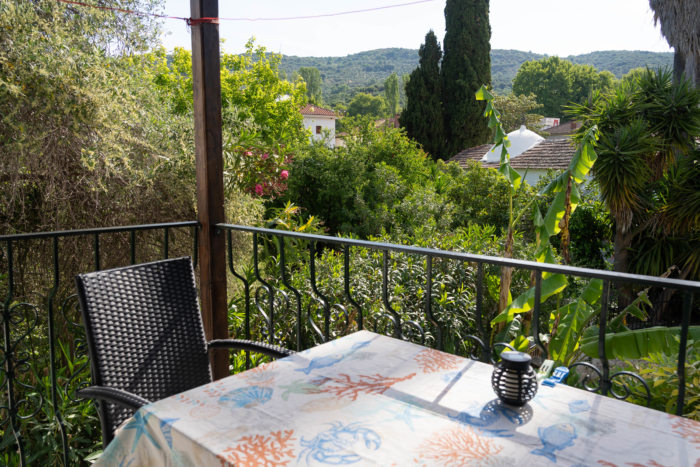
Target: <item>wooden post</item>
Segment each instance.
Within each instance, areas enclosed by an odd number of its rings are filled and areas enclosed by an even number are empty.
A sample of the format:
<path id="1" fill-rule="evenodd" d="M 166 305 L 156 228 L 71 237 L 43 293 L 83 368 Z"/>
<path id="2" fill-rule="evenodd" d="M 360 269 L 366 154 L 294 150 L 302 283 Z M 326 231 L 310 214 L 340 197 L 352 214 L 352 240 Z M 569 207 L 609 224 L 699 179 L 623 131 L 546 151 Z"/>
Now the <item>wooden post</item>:
<path id="1" fill-rule="evenodd" d="M 198 219 L 201 225 L 199 243 L 200 292 L 205 333 L 208 340 L 228 338 L 225 239 L 223 232 L 217 232 L 213 226 L 217 223 L 225 222 L 223 179 L 220 64 L 219 33 L 216 22 L 193 22 L 191 26 L 194 105 L 197 200 Z M 192 19 L 205 18 L 218 18 L 218 0 L 190 0 Z M 214 379 L 219 379 L 228 375 L 228 351 L 216 350 L 210 355 Z"/>

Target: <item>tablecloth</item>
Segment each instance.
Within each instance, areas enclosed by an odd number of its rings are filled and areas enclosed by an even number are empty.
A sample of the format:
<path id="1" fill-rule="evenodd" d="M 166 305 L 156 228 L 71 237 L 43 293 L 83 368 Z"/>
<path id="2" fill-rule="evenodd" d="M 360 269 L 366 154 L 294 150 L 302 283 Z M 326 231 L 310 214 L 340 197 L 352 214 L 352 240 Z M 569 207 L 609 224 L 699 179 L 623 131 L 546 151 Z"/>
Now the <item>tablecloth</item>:
<path id="1" fill-rule="evenodd" d="M 110 466 L 285 466 L 289 465 L 474 466 L 599 466 L 700 467 L 700 423 L 563 385 L 540 387 L 535 398 L 521 409 L 505 405 L 496 398 L 490 384 L 492 366 L 362 330 L 351 335 L 142 407 L 122 428 L 96 464 Z"/>

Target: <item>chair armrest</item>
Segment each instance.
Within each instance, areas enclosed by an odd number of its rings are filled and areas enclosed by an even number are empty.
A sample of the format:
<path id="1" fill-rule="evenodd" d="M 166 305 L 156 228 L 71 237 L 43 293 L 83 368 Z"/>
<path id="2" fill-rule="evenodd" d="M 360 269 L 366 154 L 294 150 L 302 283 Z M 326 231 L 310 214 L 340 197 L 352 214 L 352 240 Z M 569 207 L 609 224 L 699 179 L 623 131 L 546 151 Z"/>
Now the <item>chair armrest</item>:
<path id="1" fill-rule="evenodd" d="M 91 386 L 77 391 L 77 395 L 84 398 L 102 400 L 120 405 L 129 409 L 137 410 L 141 407 L 151 402 L 147 400 L 129 392 L 110 387 L 98 386 Z"/>
<path id="2" fill-rule="evenodd" d="M 226 348 L 250 351 L 260 353 L 276 359 L 283 358 L 294 354 L 294 351 L 281 347 L 265 343 L 246 340 L 232 339 L 220 339 L 216 340 L 208 341 L 208 349 L 215 349 Z"/>

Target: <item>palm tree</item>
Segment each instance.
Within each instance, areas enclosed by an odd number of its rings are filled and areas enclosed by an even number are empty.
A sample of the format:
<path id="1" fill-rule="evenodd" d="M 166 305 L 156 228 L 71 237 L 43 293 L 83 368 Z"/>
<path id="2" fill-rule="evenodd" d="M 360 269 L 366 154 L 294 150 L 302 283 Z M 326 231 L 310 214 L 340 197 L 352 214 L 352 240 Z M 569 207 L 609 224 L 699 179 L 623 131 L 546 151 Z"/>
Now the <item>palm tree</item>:
<path id="1" fill-rule="evenodd" d="M 649 0 L 650 6 L 654 12 L 654 22 L 661 22 L 661 31 L 671 46 L 675 48 L 674 63 L 674 78 L 677 82 L 683 73 L 696 87 L 700 86 L 700 2 L 691 0 Z"/>
<path id="2" fill-rule="evenodd" d="M 615 221 L 615 248 L 613 268 L 617 271 L 661 275 L 674 266 L 679 269 L 678 277 L 698 278 L 700 270 L 700 224 L 697 208 L 700 204 L 700 195 L 697 191 L 697 153 L 695 140 L 700 134 L 700 89 L 693 88 L 686 78 L 674 83 L 670 71 L 646 71 L 630 82 L 622 82 L 612 93 L 594 95 L 587 104 L 572 107 L 572 115 L 584 123 L 579 135 L 583 135 L 588 128 L 597 125 L 601 135 L 596 148 L 598 156 L 592 172 L 601 187 L 601 194 Z M 626 306 L 632 299 L 631 288 L 622 286 L 620 290 L 620 307 Z"/>

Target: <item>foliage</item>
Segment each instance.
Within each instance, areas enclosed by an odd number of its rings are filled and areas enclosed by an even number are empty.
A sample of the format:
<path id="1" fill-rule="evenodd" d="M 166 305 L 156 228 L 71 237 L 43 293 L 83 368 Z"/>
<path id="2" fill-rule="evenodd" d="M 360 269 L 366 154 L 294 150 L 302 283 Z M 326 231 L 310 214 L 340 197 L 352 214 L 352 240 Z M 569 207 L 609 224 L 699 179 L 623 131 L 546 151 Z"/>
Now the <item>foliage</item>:
<path id="1" fill-rule="evenodd" d="M 677 401 L 679 383 L 677 369 L 677 359 L 676 354 L 656 353 L 642 358 L 641 362 L 629 363 L 623 366 L 624 370 L 637 372 L 642 377 L 650 383 L 651 397 L 651 408 L 669 413 L 675 414 Z M 685 405 L 682 411 L 683 416 L 700 422 L 700 352 L 698 340 L 688 340 L 685 373 L 686 382 Z M 631 397 L 627 400 L 640 405 L 646 405 L 646 393 L 640 384 L 631 386 Z M 678 341 L 676 337 L 675 344 L 678 349 Z"/>
<path id="2" fill-rule="evenodd" d="M 558 117 L 562 115 L 565 106 L 571 103 L 583 103 L 593 91 L 610 89 L 614 82 L 614 75 L 608 72 L 598 72 L 593 66 L 575 64 L 555 56 L 535 61 L 530 61 L 523 63 L 513 81 L 513 93 L 517 95 L 528 94 L 535 94 L 538 103 L 542 105 L 542 113 L 548 117 Z"/>
<path id="3" fill-rule="evenodd" d="M 259 147 L 251 146 L 246 147 L 229 141 L 224 147 L 223 155 L 226 168 L 225 180 L 227 193 L 236 190 L 249 193 L 256 196 L 270 198 L 276 198 L 286 191 L 286 181 L 290 175 L 287 166 L 290 160 L 281 155 Z"/>
<path id="4" fill-rule="evenodd" d="M 615 221 L 615 270 L 660 275 L 676 265 L 681 277 L 700 278 L 700 267 L 697 208 L 700 204 L 700 198 L 697 194 L 697 181 L 700 171 L 697 167 L 698 152 L 694 146 L 700 132 L 700 91 L 692 88 L 688 82 L 672 83 L 671 72 L 646 70 L 636 80 L 626 81 L 609 93 L 596 95 L 587 103 L 573 108 L 571 113 L 584 123 L 579 134 L 594 125 L 598 126 L 601 136 L 596 149 L 600 156 L 593 174 L 600 186 L 602 196 Z"/>
<path id="5" fill-rule="evenodd" d="M 516 130 L 522 125 L 533 131 L 539 130 L 541 126 L 540 122 L 542 116 L 531 111 L 542 109 L 542 106 L 536 102 L 536 97 L 534 94 L 524 95 L 516 95 L 512 93 L 505 95 L 495 95 L 494 100 L 494 104 L 496 108 L 500 109 L 500 119 L 506 132 L 510 132 Z"/>
<path id="6" fill-rule="evenodd" d="M 674 81 L 678 82 L 682 75 L 696 87 L 700 87 L 700 40 L 698 32 L 700 28 L 700 5 L 696 2 L 650 0 L 649 4 L 654 13 L 654 23 L 658 22 L 662 33 L 674 50 L 674 64 L 673 69 Z"/>
<path id="7" fill-rule="evenodd" d="M 63 429 L 68 438 L 70 448 L 67 453 L 70 465 L 85 465 L 84 459 L 101 449 L 101 434 L 100 425 L 93 402 L 77 397 L 75 393 L 81 382 L 89 379 L 89 363 L 84 341 L 61 338 L 60 319 L 55 325 L 56 352 L 55 356 L 56 406 L 53 405 L 46 317 L 40 316 L 36 323 L 19 317 L 24 315 L 22 309 L 32 315 L 31 311 L 16 302 L 9 305 L 14 308 L 13 323 L 10 334 L 15 346 L 14 351 L 27 362 L 14 375 L 14 400 L 20 402 L 17 407 L 19 418 L 15 422 L 22 439 L 27 465 L 62 466 L 64 453 L 61 436 L 61 429 L 55 412 L 60 412 Z M 0 433 L 0 462 L 4 465 L 20 465 L 14 435 L 8 423 Z M 67 310 L 56 309 L 56 316 L 62 316 Z M 7 400 L 7 392 L 2 395 Z"/>
<path id="8" fill-rule="evenodd" d="M 310 145 L 296 156 L 291 163 L 287 198 L 320 218 L 330 233 L 351 233 L 365 238 L 386 231 L 413 229 L 417 226 L 412 217 L 417 214 L 416 203 L 420 203 L 424 208 L 432 205 L 435 217 L 434 222 L 438 222 L 443 208 L 439 202 L 430 203 L 431 196 L 423 191 L 412 193 L 430 177 L 424 153 L 398 130 L 393 128 L 376 129 L 372 120 L 367 118 L 358 120 L 347 119 L 349 131 L 345 146 L 331 150 L 323 145 L 317 144 Z"/>
<path id="9" fill-rule="evenodd" d="M 302 323 L 303 341 L 306 346 L 319 342 L 324 323 L 324 309 L 328 310 L 330 318 L 329 327 L 331 338 L 346 334 L 357 329 L 359 319 L 358 310 L 348 299 L 344 289 L 344 258 L 342 252 L 319 244 L 315 258 L 316 287 L 310 282 L 310 266 L 308 260 L 286 265 L 289 284 L 300 293 L 301 299 L 298 305 L 296 295 L 281 280 L 277 250 L 270 250 L 271 256 L 260 259 L 264 264 L 264 280 L 274 288 L 276 331 L 289 346 L 295 346 L 295 330 L 288 323 L 296 322 L 297 305 L 301 308 L 304 318 Z M 432 310 L 436 321 L 442 326 L 444 343 L 447 350 L 465 355 L 464 336 L 478 333 L 474 323 L 476 269 L 473 264 L 450 260 L 434 259 L 433 264 Z M 434 345 L 439 335 L 437 329 L 425 313 L 427 273 L 425 260 L 422 256 L 396 253 L 389 256 L 388 296 L 391 307 L 401 315 L 404 333 L 420 340 L 416 327 L 407 325 L 408 320 L 418 324 L 425 332 L 425 344 Z M 383 254 L 376 250 L 352 247 L 350 258 L 350 296 L 362 309 L 364 328 L 391 334 L 393 330 L 392 321 L 382 297 L 381 285 Z M 493 228 L 472 225 L 436 235 L 436 231 L 430 227 L 420 229 L 409 236 L 392 236 L 370 237 L 371 241 L 384 242 L 390 241 L 421 247 L 493 255 L 502 249 L 503 238 L 495 235 Z M 232 301 L 230 312 L 242 325 L 245 306 L 244 296 L 238 296 Z M 260 336 L 266 325 L 259 313 L 253 313 L 251 319 L 253 333 Z M 532 253 L 531 248 L 518 237 L 515 244 L 515 256 L 526 257 Z M 487 318 L 495 314 L 495 301 L 488 292 L 484 298 L 483 311 Z M 527 286 L 528 274 L 521 272 L 514 275 L 514 290 L 522 290 Z M 496 273 L 498 268 L 486 267 L 487 276 Z M 268 303 L 266 298 L 260 305 L 266 310 Z M 302 248 L 294 246 L 295 251 L 303 252 Z M 240 335 L 240 329 L 236 329 L 233 335 Z M 258 286 L 253 284 L 253 296 Z M 283 298 L 286 292 L 289 302 Z"/>
<path id="10" fill-rule="evenodd" d="M 590 65 L 601 71 L 606 70 L 610 72 L 618 79 L 629 72 L 633 69 L 639 67 L 646 67 L 654 69 L 668 67 L 672 66 L 673 60 L 673 53 L 669 52 L 627 51 L 619 50 L 617 51 L 599 51 L 572 56 L 564 57 L 567 60 L 575 64 L 585 64 Z"/>
<path id="11" fill-rule="evenodd" d="M 419 63 L 417 68 L 413 70 L 406 86 L 406 96 L 407 104 L 400 117 L 400 124 L 406 131 L 407 135 L 421 144 L 425 151 L 432 155 L 434 159 L 444 157 L 444 150 L 445 138 L 441 96 L 443 91 L 440 76 L 440 63 L 442 56 L 442 51 L 432 30 L 426 34 L 425 41 L 419 49 Z"/>
<path id="12" fill-rule="evenodd" d="M 347 110 L 347 115 L 351 117 L 363 116 L 380 117 L 386 113 L 387 103 L 383 97 L 360 92 L 350 101 Z"/>
<path id="13" fill-rule="evenodd" d="M 318 105 L 323 105 L 322 90 L 322 79 L 319 70 L 314 67 L 300 67 L 298 73 L 306 84 L 306 94 L 309 102 Z"/>
<path id="14" fill-rule="evenodd" d="M 446 140 L 445 155 L 451 156 L 464 149 L 485 143 L 490 135 L 486 122 L 482 117 L 485 107 L 482 103 L 474 100 L 473 96 L 483 83 L 490 85 L 491 79 L 489 6 L 487 0 L 476 0 L 468 3 L 458 0 L 447 0 L 445 8 L 445 23 L 446 31 L 443 43 L 444 55 L 441 67 L 443 113 L 444 117 Z"/>
<path id="15" fill-rule="evenodd" d="M 555 256 L 548 238 L 561 233 L 562 255 L 568 262 L 569 220 L 580 201 L 578 187 L 584 180 L 597 158 L 592 146 L 597 137 L 597 127 L 592 127 L 583 135 L 568 168 L 538 192 L 540 196 L 553 195 L 546 213 L 543 217 L 537 205 L 534 210 L 534 222 L 536 229 L 536 258 L 538 262 L 555 262 Z M 590 321 L 597 313 L 592 307 L 600 298 L 602 291 L 602 281 L 595 279 L 585 286 L 579 296 L 575 297 L 562 307 L 559 306 L 562 293 L 569 285 L 569 280 L 565 275 L 543 272 L 539 284 L 539 306 L 555 295 L 558 299 L 550 320 L 549 347 L 544 349 L 548 355 L 561 363 L 570 364 L 575 357 L 584 330 Z M 511 346 L 527 349 L 530 342 L 526 336 L 530 334 L 528 313 L 534 310 L 538 284 L 534 285 L 515 299 L 511 299 L 511 268 L 502 268 L 501 275 L 498 314 L 491 322 L 499 331 L 495 337 L 496 343 L 514 337 Z M 514 224 L 512 196 L 521 184 L 521 175 L 510 166 L 510 157 L 507 149 L 510 145 L 500 120 L 500 114 L 493 106 L 494 97 L 483 85 L 476 94 L 476 99 L 486 101 L 485 115 L 495 133 L 494 144 L 501 147 L 499 172 L 510 185 L 508 236 L 504 255 L 510 258 Z M 539 336 L 540 329 L 532 329 L 533 336 Z"/>
<path id="16" fill-rule="evenodd" d="M 299 145 L 305 145 L 308 140 L 308 136 L 302 125 L 303 118 L 298 110 L 306 103 L 305 87 L 301 79 L 294 83 L 281 79 L 279 67 L 281 56 L 267 51 L 264 47 L 255 45 L 252 39 L 245 44 L 245 52 L 237 55 L 222 53 L 221 66 L 222 118 L 225 136 L 236 136 L 241 130 L 248 131 L 253 127 L 261 144 L 269 146 L 284 144 L 289 151 Z M 193 103 L 192 96 L 192 76 L 191 53 L 187 50 L 176 48 L 173 53 L 172 60 L 168 63 L 164 54 L 159 55 L 160 67 L 157 74 L 153 78 L 165 96 L 172 96 L 174 110 L 181 115 L 191 115 Z"/>
<path id="17" fill-rule="evenodd" d="M 400 109 L 399 104 L 399 79 L 397 73 L 393 73 L 384 81 L 384 88 L 385 100 L 387 105 L 388 113 L 391 117 L 393 117 L 398 114 Z"/>
<path id="18" fill-rule="evenodd" d="M 291 77 L 301 67 L 314 67 L 318 69 L 323 79 L 323 93 L 324 101 L 335 108 L 340 104 L 347 104 L 357 92 L 369 92 L 377 95 L 386 76 L 394 72 L 403 77 L 418 66 L 418 58 L 417 49 L 406 49 L 388 48 L 367 51 L 340 57 L 312 57 L 282 56 L 280 68 L 286 76 Z M 635 67 L 671 67 L 673 63 L 673 53 L 667 53 L 636 51 L 598 51 L 587 54 L 563 57 L 574 63 L 591 65 L 597 69 L 610 71 L 618 78 Z M 497 94 L 509 94 L 512 90 L 512 81 L 521 65 L 526 61 L 543 59 L 544 55 L 523 51 L 513 50 L 491 49 L 491 65 L 492 87 Z"/>
<path id="19" fill-rule="evenodd" d="M 182 156 L 181 137 L 187 133 L 182 120 L 172 117 L 161 105 L 157 91 L 144 76 L 149 73 L 153 65 L 146 57 L 137 54 L 150 44 L 149 22 L 132 17 L 118 19 L 113 12 L 76 8 L 50 1 L 24 2 L 1 1 L 0 6 L 0 189 L 0 229 L 5 233 L 55 230 L 113 224 L 116 217 L 124 224 L 165 221 L 193 217 L 192 193 L 175 160 Z M 149 11 L 150 2 L 126 1 L 119 6 Z"/>
<path id="20" fill-rule="evenodd" d="M 674 355 L 678 353 L 678 342 L 681 331 L 681 327 L 665 327 L 657 326 L 643 329 L 633 330 L 621 326 L 614 332 L 606 333 L 605 339 L 606 351 L 606 356 L 611 359 L 628 360 L 634 360 L 659 354 Z M 598 358 L 598 326 L 593 326 L 584 334 L 580 350 L 590 357 Z M 700 326 L 689 326 L 688 339 L 695 340 L 700 339 Z M 646 305 L 652 305 L 648 301 Z"/>
<path id="21" fill-rule="evenodd" d="M 450 178 L 446 180 L 445 198 L 453 206 L 452 227 L 467 226 L 471 224 L 488 225 L 495 227 L 497 233 L 501 235 L 508 230 L 509 220 L 510 185 L 497 171 L 484 167 L 476 161 L 467 161 L 466 167 L 461 168 L 455 163 L 443 165 L 438 163 Z M 515 212 L 520 212 L 535 195 L 534 191 L 528 184 L 522 184 L 513 199 Z M 532 239 L 533 225 L 529 217 L 523 217 L 516 227 L 520 232 L 526 232 Z"/>
<path id="22" fill-rule="evenodd" d="M 575 211 L 572 212 L 569 225 L 570 241 L 570 255 L 571 265 L 596 269 L 608 269 L 611 265 L 610 259 L 612 255 L 613 243 L 613 224 L 608 210 L 601 198 L 598 184 L 593 180 L 588 180 L 581 185 L 579 196 L 580 201 Z M 539 192 L 561 173 L 556 171 L 549 171 L 541 178 L 534 189 Z M 552 204 L 555 195 L 541 195 L 540 205 Z M 560 236 L 552 236 L 549 241 L 557 251 L 561 247 Z"/>

